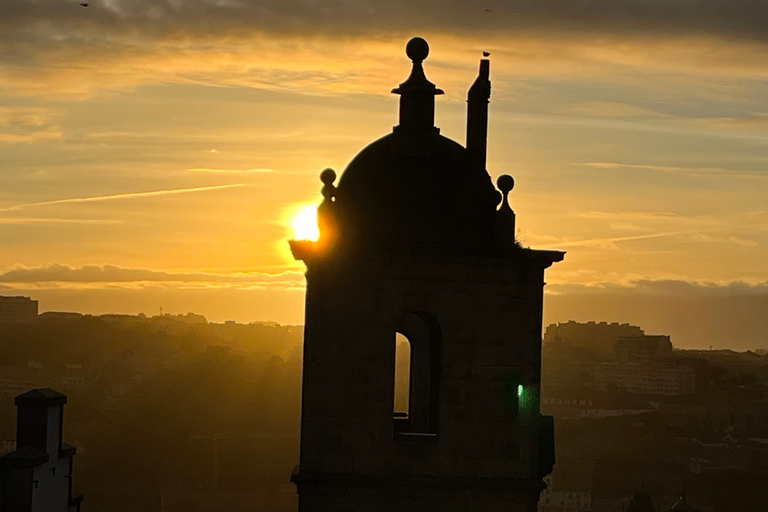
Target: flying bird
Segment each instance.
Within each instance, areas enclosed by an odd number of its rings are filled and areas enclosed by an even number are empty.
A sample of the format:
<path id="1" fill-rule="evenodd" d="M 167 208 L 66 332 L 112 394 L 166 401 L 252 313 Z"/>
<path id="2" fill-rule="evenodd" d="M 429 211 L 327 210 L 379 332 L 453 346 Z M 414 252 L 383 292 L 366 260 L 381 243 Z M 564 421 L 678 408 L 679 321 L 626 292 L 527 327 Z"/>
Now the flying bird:
<path id="1" fill-rule="evenodd" d="M 90 5 L 87 3 L 80 3 L 79 5 L 83 7 L 87 7 Z"/>
<path id="2" fill-rule="evenodd" d="M 484 12 L 488 13 L 492 12 L 492 9 L 484 9 Z"/>

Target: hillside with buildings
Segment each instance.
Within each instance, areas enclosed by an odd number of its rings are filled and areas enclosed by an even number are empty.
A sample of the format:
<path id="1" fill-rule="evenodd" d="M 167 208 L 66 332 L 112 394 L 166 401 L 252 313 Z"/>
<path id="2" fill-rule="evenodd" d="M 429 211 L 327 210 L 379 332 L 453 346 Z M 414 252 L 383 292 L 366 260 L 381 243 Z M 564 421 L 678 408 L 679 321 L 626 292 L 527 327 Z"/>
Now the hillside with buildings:
<path id="1" fill-rule="evenodd" d="M 32 388 L 53 388 L 68 395 L 63 437 L 76 448 L 73 488 L 84 496 L 83 511 L 136 511 L 253 510 L 254 503 L 260 503 L 259 509 L 279 512 L 295 509 L 295 488 L 287 481 L 298 458 L 301 344 L 303 328 L 270 323 L 252 324 L 212 324 L 199 315 L 167 315 L 152 317 L 121 315 L 90 316 L 73 313 L 42 313 L 34 322 L 4 323 L 0 332 L 0 456 L 15 449 L 16 421 L 15 397 Z"/>
<path id="2" fill-rule="evenodd" d="M 69 395 L 63 436 L 76 447 L 74 488 L 85 496 L 83 511 L 232 511 L 258 510 L 288 512 L 296 509 L 296 492 L 288 477 L 298 461 L 302 327 L 273 324 L 215 324 L 196 314 L 155 316 L 105 315 L 98 317 L 73 313 L 42 313 L 30 321 L 2 323 L 0 341 L 0 453 L 14 450 L 15 420 L 13 398 L 32 388 L 49 387 Z M 688 501 L 701 512 L 768 511 L 768 494 L 761 483 L 768 472 L 768 357 L 765 353 L 676 350 L 669 336 L 645 333 L 641 327 L 624 324 L 570 322 L 548 326 L 544 334 L 541 409 L 556 418 L 556 465 L 538 507 L 543 512 L 624 512 L 642 486 L 657 510 L 666 511 L 677 501 L 685 485 Z M 399 365 L 407 365 L 407 358 L 398 350 Z M 405 400 L 403 389 L 396 389 L 400 401 Z"/>

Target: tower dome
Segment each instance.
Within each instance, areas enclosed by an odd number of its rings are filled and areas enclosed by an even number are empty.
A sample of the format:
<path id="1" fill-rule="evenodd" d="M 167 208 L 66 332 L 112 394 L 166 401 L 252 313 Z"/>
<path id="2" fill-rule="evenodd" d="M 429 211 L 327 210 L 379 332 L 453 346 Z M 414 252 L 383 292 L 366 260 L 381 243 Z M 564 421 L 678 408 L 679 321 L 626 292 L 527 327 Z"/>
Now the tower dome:
<path id="1" fill-rule="evenodd" d="M 468 127 L 482 124 L 482 155 L 440 134 L 434 123 L 434 96 L 444 93 L 426 78 L 421 64 L 430 51 L 427 42 L 420 38 L 409 40 L 405 51 L 414 64 L 409 78 L 391 92 L 401 95 L 399 125 L 394 127 L 393 132 L 368 145 L 350 163 L 341 177 L 337 188 L 333 210 L 340 243 L 361 250 L 369 249 L 378 252 L 431 252 L 467 254 L 481 254 L 493 251 L 496 207 L 501 198 L 485 168 L 485 132 L 487 125 L 487 107 L 490 90 L 487 59 L 482 61 L 481 72 L 470 93 L 470 108 L 473 102 L 479 105 L 480 122 L 468 121 Z M 467 137 L 477 139 L 469 128 Z"/>

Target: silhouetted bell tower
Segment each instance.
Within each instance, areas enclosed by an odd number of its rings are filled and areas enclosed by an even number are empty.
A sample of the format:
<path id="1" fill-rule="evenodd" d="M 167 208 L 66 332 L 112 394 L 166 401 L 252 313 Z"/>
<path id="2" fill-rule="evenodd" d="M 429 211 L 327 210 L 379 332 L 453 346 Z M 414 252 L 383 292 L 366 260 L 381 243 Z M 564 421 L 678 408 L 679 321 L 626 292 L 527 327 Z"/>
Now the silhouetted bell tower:
<path id="1" fill-rule="evenodd" d="M 300 464 L 292 478 L 298 487 L 300 512 L 485 511 L 533 512 L 554 461 L 553 420 L 539 413 L 543 284 L 544 269 L 563 258 L 563 252 L 530 250 L 515 242 L 515 216 L 507 198 L 515 183 L 509 175 L 498 178 L 499 193 L 485 168 L 490 74 L 489 60 L 481 60 L 479 74 L 468 95 L 467 148 L 443 136 L 434 125 L 435 95 L 442 94 L 425 76 L 422 64 L 430 50 L 425 40 L 414 37 L 406 47 L 414 66 L 409 78 L 392 92 L 400 95 L 400 122 L 392 132 L 363 149 L 348 166 L 335 186 L 336 173 L 329 168 L 321 173 L 323 200 L 317 211 L 321 233 L 319 241 L 290 241 L 293 255 L 307 264 L 307 279 Z M 407 350 L 407 407 L 395 410 L 396 337 L 405 336 Z"/>

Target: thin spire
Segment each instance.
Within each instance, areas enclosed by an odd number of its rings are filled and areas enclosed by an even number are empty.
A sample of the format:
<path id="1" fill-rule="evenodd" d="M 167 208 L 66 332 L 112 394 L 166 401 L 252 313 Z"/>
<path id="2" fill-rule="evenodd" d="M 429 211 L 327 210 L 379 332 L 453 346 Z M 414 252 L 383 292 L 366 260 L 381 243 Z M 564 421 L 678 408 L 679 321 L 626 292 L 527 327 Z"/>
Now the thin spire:
<path id="1" fill-rule="evenodd" d="M 488 121 L 488 107 L 491 91 L 491 83 L 489 79 L 490 63 L 488 59 L 483 57 L 480 62 L 478 75 L 468 92 L 467 107 L 467 113 L 466 146 L 469 153 L 472 166 L 481 171 L 485 171 L 486 164 Z M 487 52 L 483 52 L 484 57 L 487 57 Z"/>

